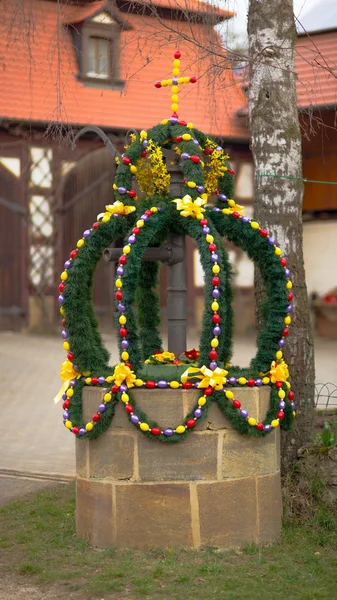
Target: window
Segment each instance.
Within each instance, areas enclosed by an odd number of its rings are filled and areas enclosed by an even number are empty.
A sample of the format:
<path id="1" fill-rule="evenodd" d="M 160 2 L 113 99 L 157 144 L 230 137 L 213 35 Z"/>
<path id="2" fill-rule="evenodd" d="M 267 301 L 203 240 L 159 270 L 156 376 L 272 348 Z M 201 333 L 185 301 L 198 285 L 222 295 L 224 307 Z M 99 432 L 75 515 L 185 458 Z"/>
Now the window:
<path id="1" fill-rule="evenodd" d="M 111 70 L 110 66 L 111 62 L 110 57 L 110 42 L 109 40 L 97 37 L 89 37 L 88 42 L 88 58 L 87 65 L 88 69 L 87 74 L 89 76 L 93 76 L 106 79 L 109 77 Z"/>

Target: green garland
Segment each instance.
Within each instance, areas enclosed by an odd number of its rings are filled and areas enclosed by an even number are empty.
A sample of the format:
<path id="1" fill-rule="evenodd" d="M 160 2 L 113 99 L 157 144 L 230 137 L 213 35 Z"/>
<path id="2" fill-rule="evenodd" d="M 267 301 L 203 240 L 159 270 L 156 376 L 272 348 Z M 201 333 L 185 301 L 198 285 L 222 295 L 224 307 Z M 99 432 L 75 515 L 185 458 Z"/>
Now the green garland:
<path id="1" fill-rule="evenodd" d="M 275 242 L 259 224 L 243 215 L 233 200 L 233 173 L 221 149 L 201 132 L 173 118 L 141 134 L 129 147 L 117 169 L 114 187 L 116 200 L 89 230 L 85 231 L 65 265 L 61 278 L 59 301 L 61 305 L 64 347 L 68 353 L 61 374 L 65 383 L 62 392 L 65 426 L 80 438 L 95 438 L 109 426 L 117 400 L 123 402 L 130 421 L 148 437 L 168 442 L 181 441 L 206 414 L 210 402 L 216 401 L 220 409 L 240 433 L 263 436 L 279 425 L 288 430 L 294 417 L 294 396 L 288 381 L 288 369 L 283 360 L 282 350 L 291 320 L 292 285 L 286 262 Z M 175 379 L 161 379 L 163 370 L 145 367 L 144 360 L 163 348 L 159 330 L 159 303 L 156 291 L 159 264 L 142 262 L 142 255 L 149 245 L 160 245 L 169 232 L 189 235 L 196 241 L 205 275 L 205 305 L 198 366 L 183 375 L 179 368 Z M 225 237 L 244 250 L 259 268 L 264 282 L 268 301 L 264 326 L 258 340 L 258 351 L 248 370 L 230 367 L 228 373 L 225 369 L 231 358 L 233 320 L 232 303 L 231 270 L 227 254 L 222 245 L 221 237 Z M 92 300 L 92 286 L 94 271 L 104 248 L 120 237 L 125 237 L 125 245 L 117 268 L 115 286 L 116 322 L 121 363 L 112 369 L 108 365 L 108 355 L 98 331 Z M 181 425 L 164 430 L 138 408 L 131 387 L 145 387 L 200 388 L 201 394 L 197 404 Z M 263 424 L 250 417 L 230 389 L 236 386 L 271 385 L 270 409 Z M 160 147 L 179 149 L 185 181 L 182 199 L 172 199 L 162 185 L 166 177 Z M 131 181 L 147 152 L 153 153 L 152 170 L 154 193 L 137 203 Z M 96 385 L 110 388 L 91 420 L 85 424 L 81 422 L 81 398 L 84 385 Z M 206 207 L 204 154 L 215 156 L 217 202 L 214 207 Z M 137 304 L 137 315 L 133 311 L 133 302 Z"/>

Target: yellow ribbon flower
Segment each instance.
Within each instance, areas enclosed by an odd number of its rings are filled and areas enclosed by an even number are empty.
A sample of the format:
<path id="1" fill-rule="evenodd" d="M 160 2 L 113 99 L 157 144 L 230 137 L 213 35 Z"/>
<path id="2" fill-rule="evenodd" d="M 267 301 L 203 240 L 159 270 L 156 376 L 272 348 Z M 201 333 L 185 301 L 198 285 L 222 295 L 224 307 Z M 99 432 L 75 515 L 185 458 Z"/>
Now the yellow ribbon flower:
<path id="1" fill-rule="evenodd" d="M 114 373 L 112 379 L 118 387 L 125 382 L 128 388 L 134 387 L 136 379 L 136 375 L 134 373 L 129 367 L 124 364 L 126 363 L 121 363 L 116 365 Z"/>
<path id="2" fill-rule="evenodd" d="M 113 214 L 118 214 L 124 216 L 126 216 L 135 211 L 137 207 L 129 205 L 125 205 L 120 201 L 116 201 L 110 205 L 106 205 L 106 212 L 100 213 L 97 217 L 98 220 L 102 217 L 103 222 L 109 221 Z"/>
<path id="3" fill-rule="evenodd" d="M 205 366 L 200 368 L 190 367 L 181 375 L 181 382 L 185 384 L 188 379 L 196 378 L 201 380 L 197 388 L 204 388 L 211 387 L 216 390 L 220 390 L 226 382 L 226 376 L 229 372 L 218 367 L 213 371 L 209 369 Z"/>
<path id="4" fill-rule="evenodd" d="M 60 372 L 60 376 L 62 381 L 64 382 L 61 388 L 56 396 L 55 395 L 54 402 L 56 405 L 62 397 L 63 393 L 65 393 L 69 386 L 72 379 L 77 379 L 81 377 L 81 374 L 75 370 L 71 361 L 67 360 L 62 363 Z"/>
<path id="5" fill-rule="evenodd" d="M 190 195 L 185 195 L 183 199 L 179 198 L 171 201 L 176 203 L 176 207 L 178 211 L 180 211 L 181 216 L 186 217 L 190 216 L 199 220 L 203 218 L 203 214 L 206 210 L 202 207 L 206 204 L 206 200 L 199 197 L 194 201 L 192 199 Z"/>
<path id="6" fill-rule="evenodd" d="M 228 200 L 228 208 L 223 209 L 222 212 L 225 214 L 231 214 L 234 212 L 236 212 L 240 214 L 241 217 L 244 213 L 244 207 L 238 204 L 236 204 L 234 200 Z"/>
<path id="7" fill-rule="evenodd" d="M 150 359 L 145 360 L 145 364 L 162 363 L 173 363 L 175 359 L 175 354 L 167 351 L 163 352 L 159 352 L 151 356 Z"/>
<path id="8" fill-rule="evenodd" d="M 286 381 L 289 377 L 289 373 L 288 366 L 284 360 L 283 359 L 279 362 L 274 361 L 271 363 L 270 374 L 271 382 L 274 383 L 277 381 L 285 382 L 287 386 L 290 387 L 290 384 Z"/>

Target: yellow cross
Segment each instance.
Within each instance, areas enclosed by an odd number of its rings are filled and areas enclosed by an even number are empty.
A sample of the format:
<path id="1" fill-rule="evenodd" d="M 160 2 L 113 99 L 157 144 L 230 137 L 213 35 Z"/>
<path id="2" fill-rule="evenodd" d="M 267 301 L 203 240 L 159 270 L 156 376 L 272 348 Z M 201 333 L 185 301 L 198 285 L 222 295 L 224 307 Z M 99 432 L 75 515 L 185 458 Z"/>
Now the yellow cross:
<path id="1" fill-rule="evenodd" d="M 174 54 L 173 67 L 172 74 L 172 78 L 166 80 L 158 81 L 154 84 L 156 88 L 171 86 L 171 92 L 172 94 L 171 99 L 172 103 L 171 107 L 173 112 L 172 117 L 178 118 L 178 109 L 179 111 L 178 103 L 179 85 L 183 84 L 194 83 L 197 81 L 197 78 L 193 76 L 192 77 L 186 76 L 180 76 L 180 60 L 181 54 L 178 49 Z"/>

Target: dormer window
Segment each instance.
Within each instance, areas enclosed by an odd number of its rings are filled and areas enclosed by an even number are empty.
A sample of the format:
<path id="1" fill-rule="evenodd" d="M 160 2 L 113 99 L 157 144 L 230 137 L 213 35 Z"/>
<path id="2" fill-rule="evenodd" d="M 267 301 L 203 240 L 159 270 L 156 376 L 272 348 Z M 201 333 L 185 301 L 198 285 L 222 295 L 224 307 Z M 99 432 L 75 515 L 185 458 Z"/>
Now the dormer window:
<path id="1" fill-rule="evenodd" d="M 86 85 L 94 87 L 98 87 L 102 86 L 120 90 L 124 87 L 124 83 L 120 78 L 120 40 L 121 30 L 130 28 L 125 22 L 120 22 L 120 18 L 116 14 L 116 20 L 112 14 L 112 9 L 110 9 L 93 15 L 74 27 L 72 31 L 79 70 L 78 78 Z"/>
<path id="2" fill-rule="evenodd" d="M 111 59 L 110 40 L 97 37 L 89 37 L 88 39 L 87 76 L 90 77 L 97 77 L 103 79 L 108 79 L 111 72 Z"/>

